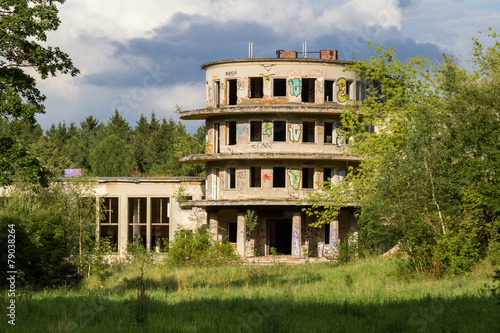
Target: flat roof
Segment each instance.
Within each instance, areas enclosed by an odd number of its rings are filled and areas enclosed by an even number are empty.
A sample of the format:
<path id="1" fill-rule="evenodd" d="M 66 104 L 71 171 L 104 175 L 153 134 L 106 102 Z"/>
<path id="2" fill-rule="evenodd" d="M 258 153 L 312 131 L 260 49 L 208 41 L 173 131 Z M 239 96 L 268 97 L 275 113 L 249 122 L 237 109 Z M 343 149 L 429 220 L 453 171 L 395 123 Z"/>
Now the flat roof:
<path id="1" fill-rule="evenodd" d="M 201 65 L 201 69 L 204 70 L 209 67 L 220 65 L 240 63 L 258 63 L 265 62 L 288 63 L 313 63 L 320 64 L 322 63 L 330 65 L 338 64 L 339 65 L 343 65 L 354 64 L 354 61 L 340 60 L 325 59 L 307 58 L 244 58 L 242 59 L 235 59 L 221 60 L 205 63 Z"/>

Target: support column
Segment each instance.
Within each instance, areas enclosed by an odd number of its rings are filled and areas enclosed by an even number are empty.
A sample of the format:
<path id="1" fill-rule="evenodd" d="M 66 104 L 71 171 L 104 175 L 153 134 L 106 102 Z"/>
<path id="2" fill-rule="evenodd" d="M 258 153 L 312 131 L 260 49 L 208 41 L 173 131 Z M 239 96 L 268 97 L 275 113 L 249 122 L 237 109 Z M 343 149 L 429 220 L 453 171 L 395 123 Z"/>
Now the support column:
<path id="1" fill-rule="evenodd" d="M 119 196 L 119 217 L 118 222 L 119 220 L 118 231 L 119 235 L 118 240 L 118 249 L 120 254 L 125 254 L 127 246 L 128 240 L 128 198 L 125 196 Z"/>
<path id="2" fill-rule="evenodd" d="M 337 218 L 330 223 L 330 237 L 329 235 L 330 241 L 330 245 L 331 253 L 334 257 L 338 256 L 339 236 L 339 223 L 338 218 Z"/>
<path id="3" fill-rule="evenodd" d="M 149 252 L 153 247 L 151 243 L 151 197 L 147 197 L 146 206 L 146 248 Z"/>
<path id="4" fill-rule="evenodd" d="M 292 256 L 298 257 L 302 257 L 301 250 L 301 216 L 302 216 L 301 212 L 295 212 L 294 210 L 293 214 L 292 223 L 292 250 L 291 252 Z"/>
<path id="5" fill-rule="evenodd" d="M 213 238 L 214 241 L 217 242 L 219 241 L 218 232 L 219 231 L 218 224 L 218 213 L 216 212 L 209 212 L 208 215 L 208 220 L 210 233 L 212 234 Z"/>
<path id="6" fill-rule="evenodd" d="M 239 211 L 237 217 L 237 251 L 239 255 L 244 256 L 245 256 L 246 242 L 246 230 L 244 213 Z"/>

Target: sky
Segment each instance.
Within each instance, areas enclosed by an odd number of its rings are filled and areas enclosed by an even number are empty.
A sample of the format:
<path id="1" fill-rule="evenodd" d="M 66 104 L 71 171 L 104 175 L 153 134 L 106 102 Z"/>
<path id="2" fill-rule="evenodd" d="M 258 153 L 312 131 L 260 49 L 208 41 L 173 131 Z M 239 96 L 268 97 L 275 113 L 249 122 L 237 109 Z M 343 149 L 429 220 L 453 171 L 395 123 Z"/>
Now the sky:
<path id="1" fill-rule="evenodd" d="M 482 0 L 276 0 L 185 0 L 181 1 L 163 0 L 69 0 L 59 8 L 61 24 L 58 30 L 48 34 L 48 45 L 59 47 L 70 56 L 81 73 L 76 77 L 61 75 L 38 81 L 38 87 L 46 97 L 46 113 L 36 117 L 44 129 L 61 122 L 78 124 L 90 115 L 106 123 L 116 108 L 133 128 L 142 113 L 149 118 L 153 110 L 157 118 L 177 119 L 176 106 L 184 110 L 203 108 L 205 104 L 204 88 L 205 74 L 200 68 L 201 64 L 218 60 L 248 58 L 248 44 L 253 41 L 255 58 L 275 58 L 277 49 L 301 51 L 303 41 L 307 42 L 307 50 L 336 49 L 341 60 L 366 59 L 373 55 L 373 50 L 366 45 L 366 41 L 394 48 L 402 60 L 418 55 L 427 56 L 438 63 L 444 53 L 450 56 L 469 56 L 473 37 L 485 40 L 488 27 L 500 33 L 500 1 Z M 186 120 L 187 129 L 194 132 L 201 123 Z"/>

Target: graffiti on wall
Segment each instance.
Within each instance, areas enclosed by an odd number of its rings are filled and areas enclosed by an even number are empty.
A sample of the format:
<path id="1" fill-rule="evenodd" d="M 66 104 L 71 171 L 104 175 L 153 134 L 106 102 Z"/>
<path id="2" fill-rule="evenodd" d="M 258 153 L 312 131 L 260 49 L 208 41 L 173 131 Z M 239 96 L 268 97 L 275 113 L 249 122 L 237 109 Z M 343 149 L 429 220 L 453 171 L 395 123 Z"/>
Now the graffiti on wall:
<path id="1" fill-rule="evenodd" d="M 317 92 L 321 94 L 324 92 L 324 77 L 319 77 L 317 80 Z"/>
<path id="2" fill-rule="evenodd" d="M 301 254 L 301 238 L 300 231 L 301 227 L 300 223 L 293 222 L 292 239 L 292 255 L 296 256 L 300 256 Z"/>
<path id="3" fill-rule="evenodd" d="M 263 135 L 270 137 L 272 136 L 273 122 L 269 120 L 264 120 L 262 125 L 263 131 Z"/>
<path id="4" fill-rule="evenodd" d="M 237 172 L 237 187 L 239 191 L 243 190 L 245 186 L 246 176 L 245 171 L 241 170 Z"/>
<path id="5" fill-rule="evenodd" d="M 316 175 L 317 175 L 316 178 L 317 179 L 316 182 L 317 188 L 321 188 L 323 185 L 323 173 L 321 172 L 317 172 Z"/>
<path id="6" fill-rule="evenodd" d="M 263 74 L 264 88 L 269 88 L 272 78 L 272 75 L 274 74 Z"/>
<path id="7" fill-rule="evenodd" d="M 289 79 L 290 90 L 290 94 L 293 96 L 299 96 L 301 92 L 301 81 L 299 78 L 295 78 L 293 79 Z"/>
<path id="8" fill-rule="evenodd" d="M 298 169 L 288 169 L 287 172 L 289 181 L 291 186 L 296 190 L 298 190 L 299 189 L 302 176 L 302 170 Z"/>
<path id="9" fill-rule="evenodd" d="M 246 89 L 247 79 L 246 77 L 238 77 L 237 80 L 237 86 L 239 90 L 244 90 Z"/>
<path id="10" fill-rule="evenodd" d="M 237 72 L 238 71 L 234 70 L 232 71 L 226 71 L 225 75 L 228 76 L 233 77 L 231 76 L 236 76 Z"/>
<path id="11" fill-rule="evenodd" d="M 337 79 L 336 83 L 337 89 L 337 100 L 339 103 L 343 103 L 347 101 L 348 97 L 347 92 L 347 83 L 346 79 L 342 77 L 342 78 Z"/>
<path id="12" fill-rule="evenodd" d="M 249 128 L 248 124 L 243 124 L 245 123 L 241 124 L 237 124 L 236 129 L 237 142 L 240 143 L 246 143 L 248 139 L 249 135 Z"/>
<path id="13" fill-rule="evenodd" d="M 302 124 L 287 124 L 288 130 L 289 139 L 291 142 L 296 143 L 300 141 L 302 133 Z"/>
<path id="14" fill-rule="evenodd" d="M 263 175 L 263 179 L 264 183 L 266 181 L 270 181 L 271 179 L 271 178 L 269 174 L 265 174 Z"/>
<path id="15" fill-rule="evenodd" d="M 273 147 L 272 143 L 255 143 L 257 144 L 252 144 L 251 147 L 252 149 L 257 150 L 268 149 L 272 149 Z"/>

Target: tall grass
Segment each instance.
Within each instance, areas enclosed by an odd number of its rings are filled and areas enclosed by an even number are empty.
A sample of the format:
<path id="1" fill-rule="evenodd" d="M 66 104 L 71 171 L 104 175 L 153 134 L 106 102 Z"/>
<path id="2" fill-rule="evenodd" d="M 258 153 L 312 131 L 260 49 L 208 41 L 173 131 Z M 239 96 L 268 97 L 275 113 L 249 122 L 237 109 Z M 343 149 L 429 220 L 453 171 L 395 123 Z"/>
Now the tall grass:
<path id="1" fill-rule="evenodd" d="M 205 268 L 176 268 L 160 265 L 146 267 L 142 280 L 139 267 L 133 265 L 117 267 L 112 276 L 103 282 L 96 277 L 89 278 L 77 289 L 64 289 L 24 292 L 17 297 L 17 325 L 11 328 L 3 318 L 0 328 L 15 332 L 219 332 L 459 332 L 489 332 L 500 331 L 500 307 L 492 296 L 485 291 L 484 284 L 491 281 L 487 275 L 493 271 L 491 265 L 484 264 L 468 276 L 437 281 L 417 276 L 399 276 L 396 261 L 383 258 L 369 258 L 340 266 L 329 263 L 318 263 L 295 265 L 209 267 Z M 147 320 L 140 322 L 136 321 L 138 288 L 143 282 L 147 296 Z M 1 306 L 6 306 L 7 299 L 4 295 Z"/>

